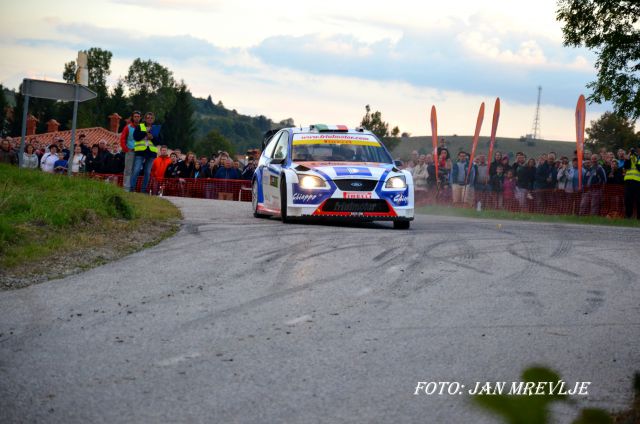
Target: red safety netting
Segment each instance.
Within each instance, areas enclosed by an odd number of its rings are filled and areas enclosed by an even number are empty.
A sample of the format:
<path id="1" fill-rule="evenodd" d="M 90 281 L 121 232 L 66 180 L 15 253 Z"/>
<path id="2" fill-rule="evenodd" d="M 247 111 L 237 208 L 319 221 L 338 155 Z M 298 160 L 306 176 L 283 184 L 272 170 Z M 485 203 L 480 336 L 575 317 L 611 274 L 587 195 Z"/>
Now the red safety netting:
<path id="1" fill-rule="evenodd" d="M 624 185 L 606 184 L 595 187 L 591 187 L 579 192 L 567 192 L 559 189 L 527 190 L 516 188 L 500 193 L 476 189 L 472 187 L 448 186 L 437 189 L 415 189 L 415 207 L 430 205 L 450 206 L 476 208 L 495 210 L 556 215 L 567 215 L 625 217 Z M 158 180 L 151 178 L 147 189 L 150 194 L 159 195 L 241 201 L 251 201 L 251 180 L 201 179 L 164 179 Z M 85 176 L 121 186 L 123 186 L 123 174 L 91 174 Z M 140 191 L 144 177 L 138 177 L 136 191 Z"/>
<path id="2" fill-rule="evenodd" d="M 516 188 L 512 191 L 498 193 L 491 191 L 477 190 L 472 187 L 448 186 L 439 190 L 416 190 L 416 206 L 435 205 L 464 207 L 507 211 L 557 215 L 567 215 L 624 217 L 624 185 L 605 184 L 600 186 L 587 188 L 579 192 L 567 192 L 563 190 L 553 189 L 528 190 Z"/>
<path id="3" fill-rule="evenodd" d="M 183 178 L 173 178 L 157 179 L 151 178 L 148 185 L 147 190 L 150 194 L 168 196 L 186 197 L 241 201 L 251 201 L 251 181 L 245 180 L 212 179 L 204 178 L 193 179 Z M 123 186 L 123 174 L 86 174 L 87 177 L 101 180 L 121 186 Z M 143 177 L 138 177 L 136 191 L 140 192 L 143 181 Z"/>

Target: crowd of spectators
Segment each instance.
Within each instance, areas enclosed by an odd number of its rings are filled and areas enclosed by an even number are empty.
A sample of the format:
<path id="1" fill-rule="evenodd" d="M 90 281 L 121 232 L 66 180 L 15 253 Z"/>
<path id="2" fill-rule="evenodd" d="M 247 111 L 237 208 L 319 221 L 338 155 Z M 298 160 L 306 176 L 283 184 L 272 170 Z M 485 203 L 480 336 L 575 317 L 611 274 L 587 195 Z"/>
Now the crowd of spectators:
<path id="1" fill-rule="evenodd" d="M 578 161 L 576 157 L 559 156 L 554 152 L 543 153 L 537 157 L 529 157 L 523 152 L 517 152 L 514 158 L 497 150 L 490 162 L 484 154 L 477 155 L 470 166 L 468 153 L 460 150 L 454 158 L 445 146 L 440 146 L 435 160 L 432 154 L 421 154 L 414 150 L 402 166 L 413 175 L 417 202 L 435 201 L 441 203 L 533 212 L 587 215 L 599 215 L 604 205 L 607 213 L 632 215 L 634 206 L 638 201 L 639 182 L 633 182 L 634 195 L 630 197 L 622 192 L 626 169 L 630 168 L 630 152 L 620 149 L 614 152 L 601 149 L 597 152 L 585 149 L 582 169 L 578 171 Z M 249 156 L 245 166 L 223 151 L 197 157 L 194 152 L 182 153 L 180 149 L 169 150 L 166 145 L 159 145 L 159 155 L 153 157 L 150 167 L 150 191 L 154 193 L 162 192 L 166 180 L 183 195 L 188 195 L 186 181 L 196 179 L 251 180 L 257 164 L 257 158 Z M 32 140 L 26 145 L 21 166 L 50 173 L 67 173 L 70 165 L 72 174 L 101 175 L 121 175 L 125 169 L 125 154 L 120 146 L 108 147 L 105 139 L 89 147 L 80 133 L 71 164 L 69 164 L 70 154 L 61 138 L 47 146 Z M 8 137 L 0 140 L 0 163 L 18 164 L 19 140 Z M 216 196 L 211 189 L 204 188 L 204 197 Z M 582 189 L 579 188 L 579 174 L 582 175 Z M 146 178 L 142 188 L 146 192 L 147 184 Z M 436 176 L 436 159 L 438 163 L 438 171 Z"/>
<path id="2" fill-rule="evenodd" d="M 599 215 L 604 204 L 608 213 L 624 215 L 623 185 L 625 172 L 630 166 L 630 153 L 620 148 L 614 153 L 603 148 L 595 152 L 585 149 L 582 169 L 578 170 L 578 157 L 559 156 L 554 152 L 543 153 L 536 157 L 529 157 L 523 152 L 517 152 L 513 159 L 499 151 L 495 152 L 493 159 L 489 162 L 484 154 L 477 155 L 470 166 L 469 155 L 460 150 L 454 158 L 446 147 L 438 147 L 438 171 L 436 176 L 436 165 L 432 154 L 420 154 L 415 150 L 403 164 L 404 169 L 412 173 L 418 202 L 450 203 L 472 207 L 486 207 L 519 211 L 589 215 Z M 579 177 L 582 173 L 582 189 L 579 188 Z"/>
<path id="3" fill-rule="evenodd" d="M 124 157 L 122 151 L 116 147 L 109 149 L 105 140 L 101 140 L 98 144 L 89 147 L 84 138 L 84 134 L 79 134 L 78 143 L 75 147 L 72 161 L 69 165 L 70 151 L 64 144 L 64 140 L 60 138 L 48 145 L 40 142 L 35 137 L 26 142 L 21 168 L 38 169 L 48 173 L 66 173 L 70 165 L 74 174 L 86 173 L 91 174 L 121 174 L 124 169 Z M 0 142 L 0 163 L 9 163 L 17 166 L 19 164 L 20 138 L 5 137 Z"/>
<path id="4" fill-rule="evenodd" d="M 250 156 L 246 164 L 234 159 L 226 151 L 219 151 L 209 156 L 201 156 L 197 161 L 195 152 L 182 153 L 180 149 L 169 150 L 167 146 L 162 145 L 160 149 L 160 155 L 153 161 L 152 174 L 156 179 L 173 178 L 191 179 L 196 178 L 206 178 L 250 180 L 256 167 L 256 159 Z M 119 175 L 124 173 L 124 153 L 120 147 L 116 146 L 108 148 L 105 139 L 92 146 L 87 145 L 81 133 L 78 142 L 75 146 L 71 165 L 73 174 Z M 49 173 L 67 173 L 69 165 L 70 151 L 64 145 L 63 138 L 49 145 L 45 145 L 34 139 L 26 143 L 21 168 L 40 170 Z M 7 137 L 0 140 L 0 162 L 18 166 L 19 162 L 20 139 Z"/>

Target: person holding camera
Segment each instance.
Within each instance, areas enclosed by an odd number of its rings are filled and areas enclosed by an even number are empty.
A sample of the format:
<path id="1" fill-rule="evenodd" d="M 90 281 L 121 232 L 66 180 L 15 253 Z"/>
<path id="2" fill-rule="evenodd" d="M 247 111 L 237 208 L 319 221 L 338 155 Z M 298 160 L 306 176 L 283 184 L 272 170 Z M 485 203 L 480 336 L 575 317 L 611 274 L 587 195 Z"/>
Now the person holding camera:
<path id="1" fill-rule="evenodd" d="M 143 171 L 143 180 L 141 190 L 142 193 L 146 193 L 148 183 L 149 183 L 153 161 L 156 159 L 158 150 L 157 146 L 161 144 L 160 125 L 154 124 L 155 117 L 153 112 L 147 112 L 144 118 L 144 122 L 142 122 L 135 128 L 133 137 L 134 139 L 134 150 L 135 154 L 130 183 L 130 191 L 135 193 L 138 177 Z"/>
<path id="2" fill-rule="evenodd" d="M 626 156 L 623 168 L 625 169 L 624 184 L 624 192 L 625 214 L 626 218 L 632 218 L 635 204 L 637 219 L 640 219 L 640 164 L 638 158 L 638 154 L 636 148 L 631 148 L 628 155 Z"/>
<path id="3" fill-rule="evenodd" d="M 254 158 L 250 157 L 247 164 L 242 172 L 241 177 L 241 179 L 246 180 L 252 180 L 255 170 L 257 166 L 256 160 Z"/>

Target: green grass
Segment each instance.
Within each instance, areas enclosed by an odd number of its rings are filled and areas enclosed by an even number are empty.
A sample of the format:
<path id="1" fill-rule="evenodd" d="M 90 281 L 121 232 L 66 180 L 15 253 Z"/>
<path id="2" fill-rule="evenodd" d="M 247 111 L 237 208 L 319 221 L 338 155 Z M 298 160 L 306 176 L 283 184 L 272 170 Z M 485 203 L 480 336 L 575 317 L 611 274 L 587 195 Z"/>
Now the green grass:
<path id="1" fill-rule="evenodd" d="M 508 220 L 540 222 L 582 224 L 591 225 L 602 225 L 626 227 L 640 227 L 640 221 L 636 219 L 614 219 L 605 217 L 593 216 L 553 215 L 536 214 L 532 213 L 513 212 L 498 210 L 484 210 L 479 212 L 471 208 L 441 206 L 439 205 L 430 205 L 416 208 L 416 213 L 423 214 L 489 219 L 500 220 Z"/>
<path id="2" fill-rule="evenodd" d="M 0 267 L 9 270 L 18 267 L 46 263 L 47 259 L 63 253 L 77 253 L 82 250 L 108 245 L 111 240 L 119 240 L 122 236 L 159 223 L 180 218 L 180 211 L 173 205 L 164 199 L 125 192 L 115 185 L 86 178 L 47 174 L 38 171 L 22 170 L 6 165 L 0 165 Z M 131 249 L 124 240 L 123 251 Z"/>

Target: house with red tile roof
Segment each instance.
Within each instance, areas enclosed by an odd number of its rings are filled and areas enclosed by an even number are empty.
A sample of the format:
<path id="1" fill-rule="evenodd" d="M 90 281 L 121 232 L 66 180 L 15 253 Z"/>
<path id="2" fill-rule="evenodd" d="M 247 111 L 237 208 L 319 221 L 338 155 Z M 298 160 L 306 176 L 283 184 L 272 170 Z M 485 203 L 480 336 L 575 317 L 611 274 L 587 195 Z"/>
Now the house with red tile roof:
<path id="1" fill-rule="evenodd" d="M 109 116 L 110 125 L 110 129 L 106 129 L 102 127 L 80 128 L 76 129 L 76 143 L 78 143 L 81 135 L 84 135 L 86 144 L 90 147 L 98 143 L 102 140 L 106 140 L 109 150 L 120 146 L 118 129 L 122 118 L 116 113 Z M 71 130 L 62 131 L 58 131 L 59 124 L 56 120 L 52 119 L 47 122 L 47 133 L 35 134 L 36 126 L 38 119 L 31 115 L 27 119 L 26 143 L 36 142 L 45 147 L 60 139 L 62 140 L 65 147 L 69 149 L 71 138 Z"/>

